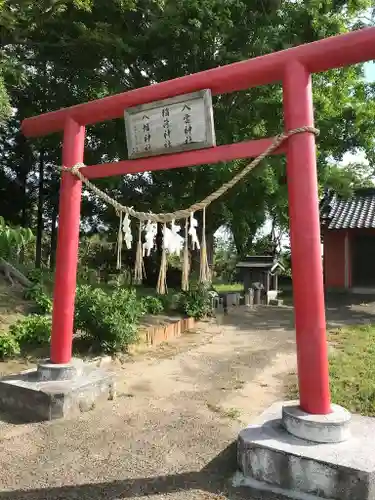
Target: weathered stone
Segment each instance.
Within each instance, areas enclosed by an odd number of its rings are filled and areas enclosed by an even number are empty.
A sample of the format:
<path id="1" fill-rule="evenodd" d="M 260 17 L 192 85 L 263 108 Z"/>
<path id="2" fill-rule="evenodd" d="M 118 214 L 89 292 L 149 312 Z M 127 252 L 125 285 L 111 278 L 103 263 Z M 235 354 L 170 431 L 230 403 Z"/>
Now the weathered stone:
<path id="1" fill-rule="evenodd" d="M 115 392 L 114 376 L 101 368 L 90 365 L 83 365 L 81 370 L 73 378 L 65 380 L 41 380 L 37 369 L 30 370 L 5 377 L 0 380 L 0 410 L 24 421 L 43 421 L 69 417 L 84 411 L 88 411 L 96 406 L 98 401 L 103 400 L 113 399 Z"/>
<path id="2" fill-rule="evenodd" d="M 64 364 L 53 364 L 50 360 L 46 360 L 38 364 L 37 371 L 37 377 L 39 381 L 55 381 L 68 380 L 73 378 L 79 375 L 83 372 L 84 368 L 84 364 L 82 360 L 74 360 L 70 363 Z"/>
<path id="3" fill-rule="evenodd" d="M 283 403 L 274 405 L 262 415 L 259 424 L 250 426 L 241 432 L 238 439 L 238 463 L 242 476 L 237 475 L 234 482 L 238 485 L 245 485 L 298 499 L 363 500 L 375 500 L 375 455 L 373 451 L 373 437 L 375 433 L 375 419 L 353 415 L 351 422 L 351 433 L 352 437 L 343 442 L 322 444 L 300 439 L 287 432 L 282 423 L 281 417 Z"/>

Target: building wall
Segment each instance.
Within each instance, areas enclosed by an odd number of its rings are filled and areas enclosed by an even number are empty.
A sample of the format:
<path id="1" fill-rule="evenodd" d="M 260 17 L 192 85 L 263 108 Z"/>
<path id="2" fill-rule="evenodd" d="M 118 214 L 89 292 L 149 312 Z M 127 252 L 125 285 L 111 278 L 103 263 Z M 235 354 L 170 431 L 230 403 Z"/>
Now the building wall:
<path id="1" fill-rule="evenodd" d="M 324 274 L 325 288 L 346 288 L 346 286 L 350 287 L 350 273 L 351 272 L 345 271 L 345 239 L 347 231 L 345 230 L 323 230 L 323 252 Z M 349 266 L 349 271 L 350 271 L 350 264 Z"/>
<path id="2" fill-rule="evenodd" d="M 348 231 L 351 251 L 349 255 L 350 259 L 350 269 L 352 278 L 351 279 L 350 285 L 353 289 L 375 287 L 375 263 L 373 257 L 375 253 L 375 229 L 371 228 L 360 228 L 362 229 L 353 228 Z M 364 285 L 358 282 L 358 270 L 355 270 L 359 262 L 365 265 L 362 268 L 366 274 L 366 281 L 369 281 Z M 370 251 L 368 248 L 363 254 L 363 244 L 361 245 L 356 239 L 364 236 L 367 238 L 371 238 L 372 242 Z M 362 250 L 358 255 L 358 243 L 359 243 Z"/>

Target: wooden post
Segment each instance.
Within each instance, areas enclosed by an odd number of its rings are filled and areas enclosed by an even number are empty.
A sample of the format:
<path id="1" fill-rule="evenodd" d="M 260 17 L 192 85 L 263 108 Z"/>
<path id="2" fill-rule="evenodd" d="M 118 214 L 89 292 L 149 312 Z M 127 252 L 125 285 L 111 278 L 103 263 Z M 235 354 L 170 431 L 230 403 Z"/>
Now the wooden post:
<path id="1" fill-rule="evenodd" d="M 327 414 L 331 412 L 328 366 L 328 354 L 323 283 L 317 174 L 315 136 L 311 133 L 306 132 L 291 137 L 288 142 L 287 163 L 288 195 L 289 204 L 293 289 L 296 335 L 300 403 L 302 410 L 312 414 Z M 299 61 L 294 61 L 286 67 L 283 84 L 285 125 L 287 130 L 305 126 L 314 126 L 311 75 Z"/>
<path id="2" fill-rule="evenodd" d="M 82 187 L 81 181 L 69 172 L 63 172 L 61 177 L 59 211 L 58 234 L 54 295 L 51 342 L 51 362 L 58 364 L 66 364 L 71 360 L 73 331 L 74 307 L 76 287 L 76 277 L 78 258 L 81 195 Z M 66 123 L 64 134 L 63 151 L 63 166 L 71 167 L 75 164 L 83 161 L 85 132 L 85 127 L 81 126 L 70 117 Z"/>

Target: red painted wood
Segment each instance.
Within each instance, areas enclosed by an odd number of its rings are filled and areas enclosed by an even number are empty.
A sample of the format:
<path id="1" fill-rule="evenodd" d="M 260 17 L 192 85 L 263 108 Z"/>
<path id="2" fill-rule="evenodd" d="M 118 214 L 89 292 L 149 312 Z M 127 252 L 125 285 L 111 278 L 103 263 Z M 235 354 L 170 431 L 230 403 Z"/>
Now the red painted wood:
<path id="1" fill-rule="evenodd" d="M 289 139 L 287 147 L 287 168 L 293 286 L 300 404 L 302 409 L 311 414 L 326 414 L 331 412 L 330 398 L 327 345 L 320 230 L 318 187 L 317 178 L 315 136 L 310 133 L 294 135 Z M 311 77 L 307 69 L 299 61 L 294 61 L 286 68 L 284 80 L 284 113 L 286 130 L 304 126 L 314 126 Z"/>
<path id="2" fill-rule="evenodd" d="M 61 178 L 59 208 L 59 219 L 54 294 L 51 341 L 51 362 L 58 364 L 68 363 L 71 359 L 72 349 L 74 307 L 76 284 L 76 276 L 78 257 L 80 214 L 82 183 L 77 177 L 65 172 Z M 84 151 L 85 128 L 69 118 L 65 126 L 63 146 L 63 164 L 68 167 L 83 161 Z"/>
<path id="3" fill-rule="evenodd" d="M 27 136 L 41 136 L 64 129 L 65 122 L 68 115 L 82 125 L 86 125 L 121 117 L 125 108 L 207 88 L 210 88 L 213 94 L 219 94 L 237 91 L 252 87 L 281 81 L 286 65 L 292 61 L 298 60 L 312 73 L 375 59 L 375 27 L 372 27 L 332 37 L 271 54 L 219 67 L 209 70 L 111 96 L 97 100 L 37 116 L 25 119 L 22 124 L 22 131 Z"/>
<path id="4" fill-rule="evenodd" d="M 121 117 L 125 108 L 207 88 L 215 94 L 237 91 L 256 86 L 283 81 L 285 122 L 287 129 L 313 124 L 313 113 L 310 74 L 375 59 L 375 27 L 333 37 L 279 52 L 130 91 L 24 120 L 21 128 L 26 136 L 41 136 L 64 130 L 63 162 L 67 167 L 83 160 L 84 138 L 84 125 Z M 290 138 L 287 147 L 289 205 L 291 224 L 291 234 L 298 368 L 301 406 L 306 412 L 326 414 L 330 411 L 330 402 L 322 272 L 315 149 L 315 140 L 312 134 L 305 133 Z M 51 350 L 51 358 L 54 363 L 67 363 L 71 357 L 73 319 L 78 246 L 81 188 L 81 182 L 68 173 L 63 173 L 60 194 L 59 230 Z M 102 176 L 186 166 L 255 155 L 260 140 L 246 144 L 222 146 L 208 150 L 109 165 L 95 165 L 87 168 L 86 174 L 92 178 Z"/>
<path id="5" fill-rule="evenodd" d="M 271 145 L 273 138 L 267 139 L 247 141 L 238 143 L 182 153 L 152 157 L 134 160 L 126 160 L 113 163 L 99 164 L 85 167 L 82 171 L 87 178 L 92 179 L 119 175 L 132 174 L 149 171 L 165 170 L 174 168 L 178 168 L 204 164 L 216 163 L 222 161 L 228 161 L 236 159 L 255 157 L 262 153 Z M 284 153 L 287 149 L 283 144 L 274 154 Z"/>

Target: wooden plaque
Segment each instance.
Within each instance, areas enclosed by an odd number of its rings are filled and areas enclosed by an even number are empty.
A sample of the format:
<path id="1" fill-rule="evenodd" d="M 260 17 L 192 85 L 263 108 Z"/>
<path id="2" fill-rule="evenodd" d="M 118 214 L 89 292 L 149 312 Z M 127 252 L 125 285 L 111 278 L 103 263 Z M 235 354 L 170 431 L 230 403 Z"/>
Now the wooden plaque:
<path id="1" fill-rule="evenodd" d="M 130 159 L 174 153 L 216 146 L 211 91 L 207 89 L 204 90 L 130 108 L 124 112 L 128 153 Z"/>

